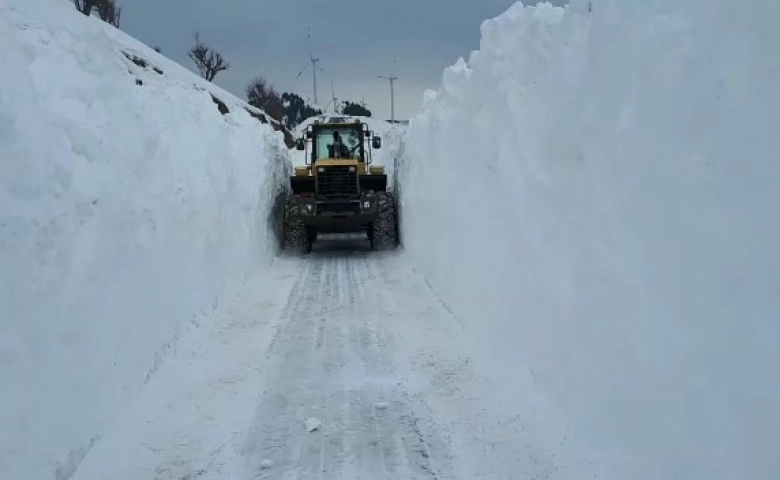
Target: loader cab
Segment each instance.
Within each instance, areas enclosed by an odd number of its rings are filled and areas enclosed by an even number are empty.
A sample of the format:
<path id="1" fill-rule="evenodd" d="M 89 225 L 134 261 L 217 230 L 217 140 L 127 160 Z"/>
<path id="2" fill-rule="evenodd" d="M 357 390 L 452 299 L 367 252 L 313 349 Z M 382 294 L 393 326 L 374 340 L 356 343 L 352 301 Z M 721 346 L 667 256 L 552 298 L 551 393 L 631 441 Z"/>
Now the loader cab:
<path id="1" fill-rule="evenodd" d="M 307 163 L 313 165 L 320 160 L 331 160 L 336 159 L 357 161 L 361 171 L 366 172 L 366 165 L 371 163 L 372 148 L 376 149 L 381 148 L 381 140 L 377 137 L 372 137 L 372 133 L 364 123 L 357 122 L 353 123 L 343 123 L 313 124 L 306 130 L 305 139 L 299 140 L 298 149 L 305 150 L 309 141 L 311 146 L 311 151 L 307 153 Z M 368 143 L 369 139 L 373 140 L 369 147 Z"/>
<path id="2" fill-rule="evenodd" d="M 296 143 L 296 149 L 304 152 L 305 166 L 295 167 L 295 176 L 291 180 L 294 193 L 311 193 L 318 197 L 324 197 L 330 189 L 327 178 L 337 174 L 340 182 L 339 193 L 344 195 L 359 196 L 363 190 L 382 191 L 386 190 L 386 176 L 383 165 L 373 165 L 372 153 L 376 149 L 381 148 L 381 139 L 373 134 L 366 123 L 349 119 L 338 121 L 321 122 L 316 120 L 306 128 L 302 136 Z"/>

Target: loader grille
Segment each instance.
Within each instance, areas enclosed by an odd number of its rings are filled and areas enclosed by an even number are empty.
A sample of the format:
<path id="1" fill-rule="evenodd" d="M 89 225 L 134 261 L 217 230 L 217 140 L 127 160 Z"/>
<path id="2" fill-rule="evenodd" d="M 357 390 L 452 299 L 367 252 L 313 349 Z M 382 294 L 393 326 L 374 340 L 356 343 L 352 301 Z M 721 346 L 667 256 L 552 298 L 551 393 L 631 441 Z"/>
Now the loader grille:
<path id="1" fill-rule="evenodd" d="M 319 196 L 329 198 L 339 198 L 355 196 L 358 192 L 357 173 L 348 171 L 352 167 L 344 166 L 334 166 L 330 167 L 324 167 L 322 171 L 317 173 L 317 192 Z"/>

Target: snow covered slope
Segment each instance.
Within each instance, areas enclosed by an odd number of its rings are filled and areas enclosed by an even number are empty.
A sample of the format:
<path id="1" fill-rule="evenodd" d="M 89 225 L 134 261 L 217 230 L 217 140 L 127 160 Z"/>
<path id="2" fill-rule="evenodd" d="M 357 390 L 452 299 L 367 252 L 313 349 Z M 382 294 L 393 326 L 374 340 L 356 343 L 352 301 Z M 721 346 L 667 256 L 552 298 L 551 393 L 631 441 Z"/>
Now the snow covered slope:
<path id="1" fill-rule="evenodd" d="M 135 396 L 190 325 L 209 321 L 209 315 L 252 268 L 267 263 L 276 249 L 269 225 L 273 193 L 290 172 L 282 135 L 249 114 L 242 102 L 99 20 L 81 16 L 67 0 L 0 0 L 0 163 L 0 386 L 0 479 L 67 478 L 87 448 L 102 434 L 102 426 Z M 223 116 L 212 94 L 230 111 Z"/>
<path id="2" fill-rule="evenodd" d="M 561 442 L 576 438 L 594 448 L 592 465 L 601 478 L 767 479 L 780 477 L 776 456 L 780 435 L 780 223 L 776 210 L 780 204 L 780 69 L 778 63 L 780 5 L 773 1 L 729 2 L 662 0 L 651 2 L 574 0 L 567 11 L 543 3 L 535 8 L 517 4 L 501 16 L 483 24 L 480 52 L 446 70 L 440 90 L 428 93 L 423 111 L 410 122 L 400 174 L 403 191 L 402 224 L 406 253 L 473 333 L 473 345 L 503 381 L 507 399 L 525 397 L 516 379 L 528 373 L 571 430 Z"/>

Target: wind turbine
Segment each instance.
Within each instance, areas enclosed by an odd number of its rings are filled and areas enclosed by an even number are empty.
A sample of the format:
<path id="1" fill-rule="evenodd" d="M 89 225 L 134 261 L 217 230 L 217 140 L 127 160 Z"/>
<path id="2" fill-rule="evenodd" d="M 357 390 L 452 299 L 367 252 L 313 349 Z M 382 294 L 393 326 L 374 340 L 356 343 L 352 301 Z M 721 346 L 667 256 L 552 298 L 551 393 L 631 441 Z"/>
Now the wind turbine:
<path id="1" fill-rule="evenodd" d="M 313 96 L 315 107 L 318 103 L 317 86 L 317 68 L 324 73 L 326 72 L 322 68 L 317 66 L 317 63 L 320 62 L 320 59 L 313 56 L 313 51 L 311 45 L 311 39 L 310 26 L 307 33 L 310 46 L 310 58 L 305 67 L 295 76 L 295 80 L 303 74 L 310 65 L 312 66 L 313 80 Z"/>

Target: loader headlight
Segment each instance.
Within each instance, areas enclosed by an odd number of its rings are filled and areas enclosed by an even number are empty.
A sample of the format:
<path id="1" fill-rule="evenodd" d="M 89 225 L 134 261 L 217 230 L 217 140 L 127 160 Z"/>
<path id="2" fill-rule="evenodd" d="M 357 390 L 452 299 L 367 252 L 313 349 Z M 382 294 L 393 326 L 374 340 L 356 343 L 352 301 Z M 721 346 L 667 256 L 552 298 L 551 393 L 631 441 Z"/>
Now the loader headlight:
<path id="1" fill-rule="evenodd" d="M 354 166 L 350 166 L 349 168 L 349 172 L 352 173 L 354 173 L 356 170 Z"/>
<path id="2" fill-rule="evenodd" d="M 320 167 L 319 169 L 318 167 L 318 172 L 320 173 L 324 173 L 324 168 Z"/>
<path id="3" fill-rule="evenodd" d="M 365 209 L 369 209 L 371 207 L 371 203 L 368 201 L 364 201 L 363 204 L 363 208 Z"/>

